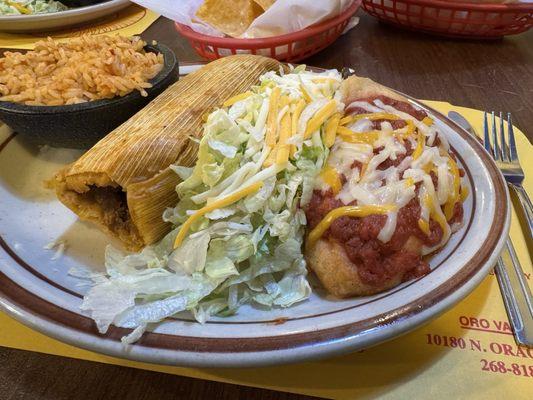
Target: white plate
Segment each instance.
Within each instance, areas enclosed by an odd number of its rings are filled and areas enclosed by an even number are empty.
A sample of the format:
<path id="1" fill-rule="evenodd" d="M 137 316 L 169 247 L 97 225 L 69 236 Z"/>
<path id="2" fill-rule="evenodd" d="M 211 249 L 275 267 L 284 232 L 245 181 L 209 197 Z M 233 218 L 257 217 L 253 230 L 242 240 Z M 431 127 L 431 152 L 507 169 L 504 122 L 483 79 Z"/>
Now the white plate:
<path id="1" fill-rule="evenodd" d="M 510 210 L 506 185 L 499 171 L 477 140 L 435 111 L 416 103 L 427 110 L 449 141 L 466 175 L 465 181 L 471 192 L 465 203 L 464 226 L 430 262 L 433 271 L 423 277 L 403 284 L 386 293 L 356 299 L 336 300 L 329 298 L 318 288 L 310 299 L 291 308 L 265 311 L 246 305 L 233 317 L 215 318 L 204 325 L 192 322 L 186 315 L 163 323 L 132 346 L 124 347 L 119 340 L 129 330 L 112 327 L 106 335 L 99 335 L 94 323 L 79 310 L 81 299 L 88 287 L 84 281 L 68 276 L 67 272 L 72 266 L 102 271 L 104 247 L 110 239 L 93 226 L 79 221 L 74 214 L 57 201 L 53 193 L 43 188 L 42 181 L 51 176 L 61 166 L 76 159 L 80 155 L 76 151 L 50 148 L 42 150 L 26 146 L 4 126 L 0 131 L 0 308 L 25 324 L 50 336 L 77 346 L 114 356 L 155 363 L 207 367 L 264 365 L 299 361 L 349 352 L 371 346 L 409 331 L 437 316 L 463 298 L 476 287 L 493 266 L 508 233 Z M 65 240 L 68 245 L 65 255 L 55 260 L 53 251 L 42 248 L 52 240 Z M 181 71 L 193 69 L 198 66 L 185 66 Z"/>
<path id="2" fill-rule="evenodd" d="M 90 6 L 73 8 L 68 10 L 54 13 L 23 15 L 18 15 L 0 16 L 0 31 L 11 32 L 28 32 L 54 30 L 66 28 L 109 15 L 126 7 L 131 4 L 129 0 L 111 0 Z"/>

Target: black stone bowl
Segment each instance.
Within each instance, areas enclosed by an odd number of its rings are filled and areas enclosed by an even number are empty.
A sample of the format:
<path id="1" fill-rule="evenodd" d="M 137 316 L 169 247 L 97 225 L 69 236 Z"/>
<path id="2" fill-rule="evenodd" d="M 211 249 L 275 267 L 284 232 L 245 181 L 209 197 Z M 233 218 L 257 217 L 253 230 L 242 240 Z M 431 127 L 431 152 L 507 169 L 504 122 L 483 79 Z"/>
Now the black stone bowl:
<path id="1" fill-rule="evenodd" d="M 111 131 L 136 113 L 178 79 L 178 67 L 175 55 L 168 47 L 160 44 L 145 46 L 145 51 L 162 53 L 164 58 L 164 66 L 157 76 L 149 81 L 153 86 L 147 89 L 148 96 L 143 98 L 137 89 L 125 96 L 93 101 L 77 104 L 57 106 L 33 106 L 10 102 L 0 102 L 0 120 L 20 134 L 23 139 L 29 143 L 41 145 L 46 144 L 51 146 L 84 149 L 89 148 Z"/>

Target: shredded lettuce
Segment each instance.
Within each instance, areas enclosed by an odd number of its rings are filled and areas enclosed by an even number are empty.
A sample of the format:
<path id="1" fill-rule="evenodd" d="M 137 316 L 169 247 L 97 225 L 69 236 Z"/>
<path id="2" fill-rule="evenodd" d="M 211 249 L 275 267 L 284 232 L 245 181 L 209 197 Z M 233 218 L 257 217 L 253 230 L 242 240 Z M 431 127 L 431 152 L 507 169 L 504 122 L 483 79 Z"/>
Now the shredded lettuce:
<path id="1" fill-rule="evenodd" d="M 58 1 L 50 0 L 0 0 L 0 15 L 17 15 L 51 13 L 68 10 L 67 6 Z"/>
<path id="2" fill-rule="evenodd" d="M 137 340 L 148 326 L 187 310 L 201 324 L 213 316 L 227 316 L 236 313 L 244 303 L 263 307 L 289 307 L 308 298 L 311 292 L 302 250 L 306 220 L 303 208 L 311 198 L 314 180 L 328 156 L 328 150 L 322 141 L 322 128 L 313 133 L 310 139 L 295 138 L 296 151 L 286 164 L 266 163 L 270 149 L 265 142 L 266 125 L 272 89 L 277 85 L 294 106 L 303 97 L 302 82 L 312 100 L 304 111 L 298 125 L 299 132 L 305 130 L 307 122 L 322 106 L 335 97 L 341 79 L 338 72 L 312 73 L 300 67 L 284 75 L 269 72 L 261 77 L 260 84 L 252 89 L 253 94 L 227 108 L 217 109 L 208 116 L 200 143 L 196 165 L 192 168 L 177 166 L 171 167 L 183 180 L 176 188 L 180 200 L 176 206 L 165 211 L 163 219 L 174 224 L 174 229 L 161 241 L 134 254 L 126 254 L 110 246 L 106 252 L 106 277 L 100 277 L 84 299 L 83 307 L 95 320 L 100 331 L 105 332 L 111 324 L 135 329 L 123 340 L 126 344 Z M 184 222 L 198 209 L 231 195 L 257 182 L 262 182 L 261 188 L 228 206 L 209 211 L 193 223 L 181 245 L 174 250 L 173 243 Z"/>

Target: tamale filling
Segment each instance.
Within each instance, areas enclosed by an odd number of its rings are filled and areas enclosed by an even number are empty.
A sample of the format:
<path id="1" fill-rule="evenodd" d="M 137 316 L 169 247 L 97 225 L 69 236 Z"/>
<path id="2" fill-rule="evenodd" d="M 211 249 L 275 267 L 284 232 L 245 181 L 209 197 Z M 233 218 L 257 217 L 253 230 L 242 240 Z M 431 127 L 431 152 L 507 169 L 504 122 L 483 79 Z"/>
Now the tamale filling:
<path id="1" fill-rule="evenodd" d="M 103 211 L 103 223 L 113 232 L 126 231 L 130 232 L 132 228 L 131 218 L 128 210 L 126 193 L 117 187 L 99 187 L 91 185 L 88 191 L 80 195 L 80 197 L 84 197 L 86 201 L 93 202 Z"/>

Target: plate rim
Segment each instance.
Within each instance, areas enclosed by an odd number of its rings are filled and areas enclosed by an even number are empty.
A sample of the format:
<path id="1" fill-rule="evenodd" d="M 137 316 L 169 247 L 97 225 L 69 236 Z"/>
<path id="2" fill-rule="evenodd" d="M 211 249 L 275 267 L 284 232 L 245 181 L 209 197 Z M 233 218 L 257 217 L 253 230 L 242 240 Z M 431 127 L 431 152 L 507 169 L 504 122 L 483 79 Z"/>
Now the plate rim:
<path id="1" fill-rule="evenodd" d="M 114 347 L 121 337 L 130 332 L 128 329 L 113 327 L 104 335 L 99 334 L 91 318 L 64 309 L 41 298 L 11 280 L 0 271 L 0 281 L 7 281 L 27 294 L 29 299 L 45 303 L 52 313 L 71 314 L 80 321 L 84 328 L 81 332 L 70 324 L 64 324 L 37 312 L 30 306 L 13 302 L 22 298 L 6 295 L 6 290 L 14 290 L 9 285 L 0 287 L 0 308 L 20 322 L 59 340 L 87 349 L 123 358 L 157 363 L 202 366 L 244 366 L 277 364 L 281 362 L 293 362 L 328 356 L 379 343 L 407 332 L 450 308 L 473 290 L 488 273 L 505 242 L 510 224 L 510 202 L 505 180 L 492 159 L 477 140 L 440 112 L 407 95 L 403 95 L 412 103 L 428 111 L 460 136 L 479 157 L 489 173 L 494 185 L 494 198 L 503 202 L 506 207 L 496 207 L 493 223 L 485 241 L 467 262 L 462 265 L 460 271 L 424 295 L 424 303 L 413 302 L 401 309 L 396 309 L 388 313 L 363 320 L 310 332 L 285 334 L 260 338 L 204 338 L 147 332 L 137 344 L 129 347 L 130 351 L 119 351 Z M 220 356 L 209 360 L 190 357 L 200 353 L 216 354 Z M 172 345 L 162 346 L 161 336 L 171 338 Z M 157 350 L 170 350 L 173 355 L 163 357 Z M 88 338 L 80 341 L 80 333 Z M 200 65 L 204 63 L 189 63 L 189 65 Z M 180 346 L 176 347 L 176 341 L 180 341 Z M 395 329 L 385 329 L 393 325 Z M 291 355 L 290 351 L 298 351 Z M 372 330 L 372 336 L 367 337 Z M 113 341 L 108 345 L 107 340 Z"/>
<path id="2" fill-rule="evenodd" d="M 51 13 L 44 13 L 25 15 L 4 15 L 0 16 L 0 24 L 3 22 L 17 22 L 19 23 L 41 21 L 44 19 L 48 20 L 65 18 L 76 15 L 84 14 L 89 11 L 98 10 L 102 10 L 124 4 L 128 3 L 135 4 L 128 0 L 107 0 L 106 2 L 80 7 L 75 7 L 62 11 Z"/>

